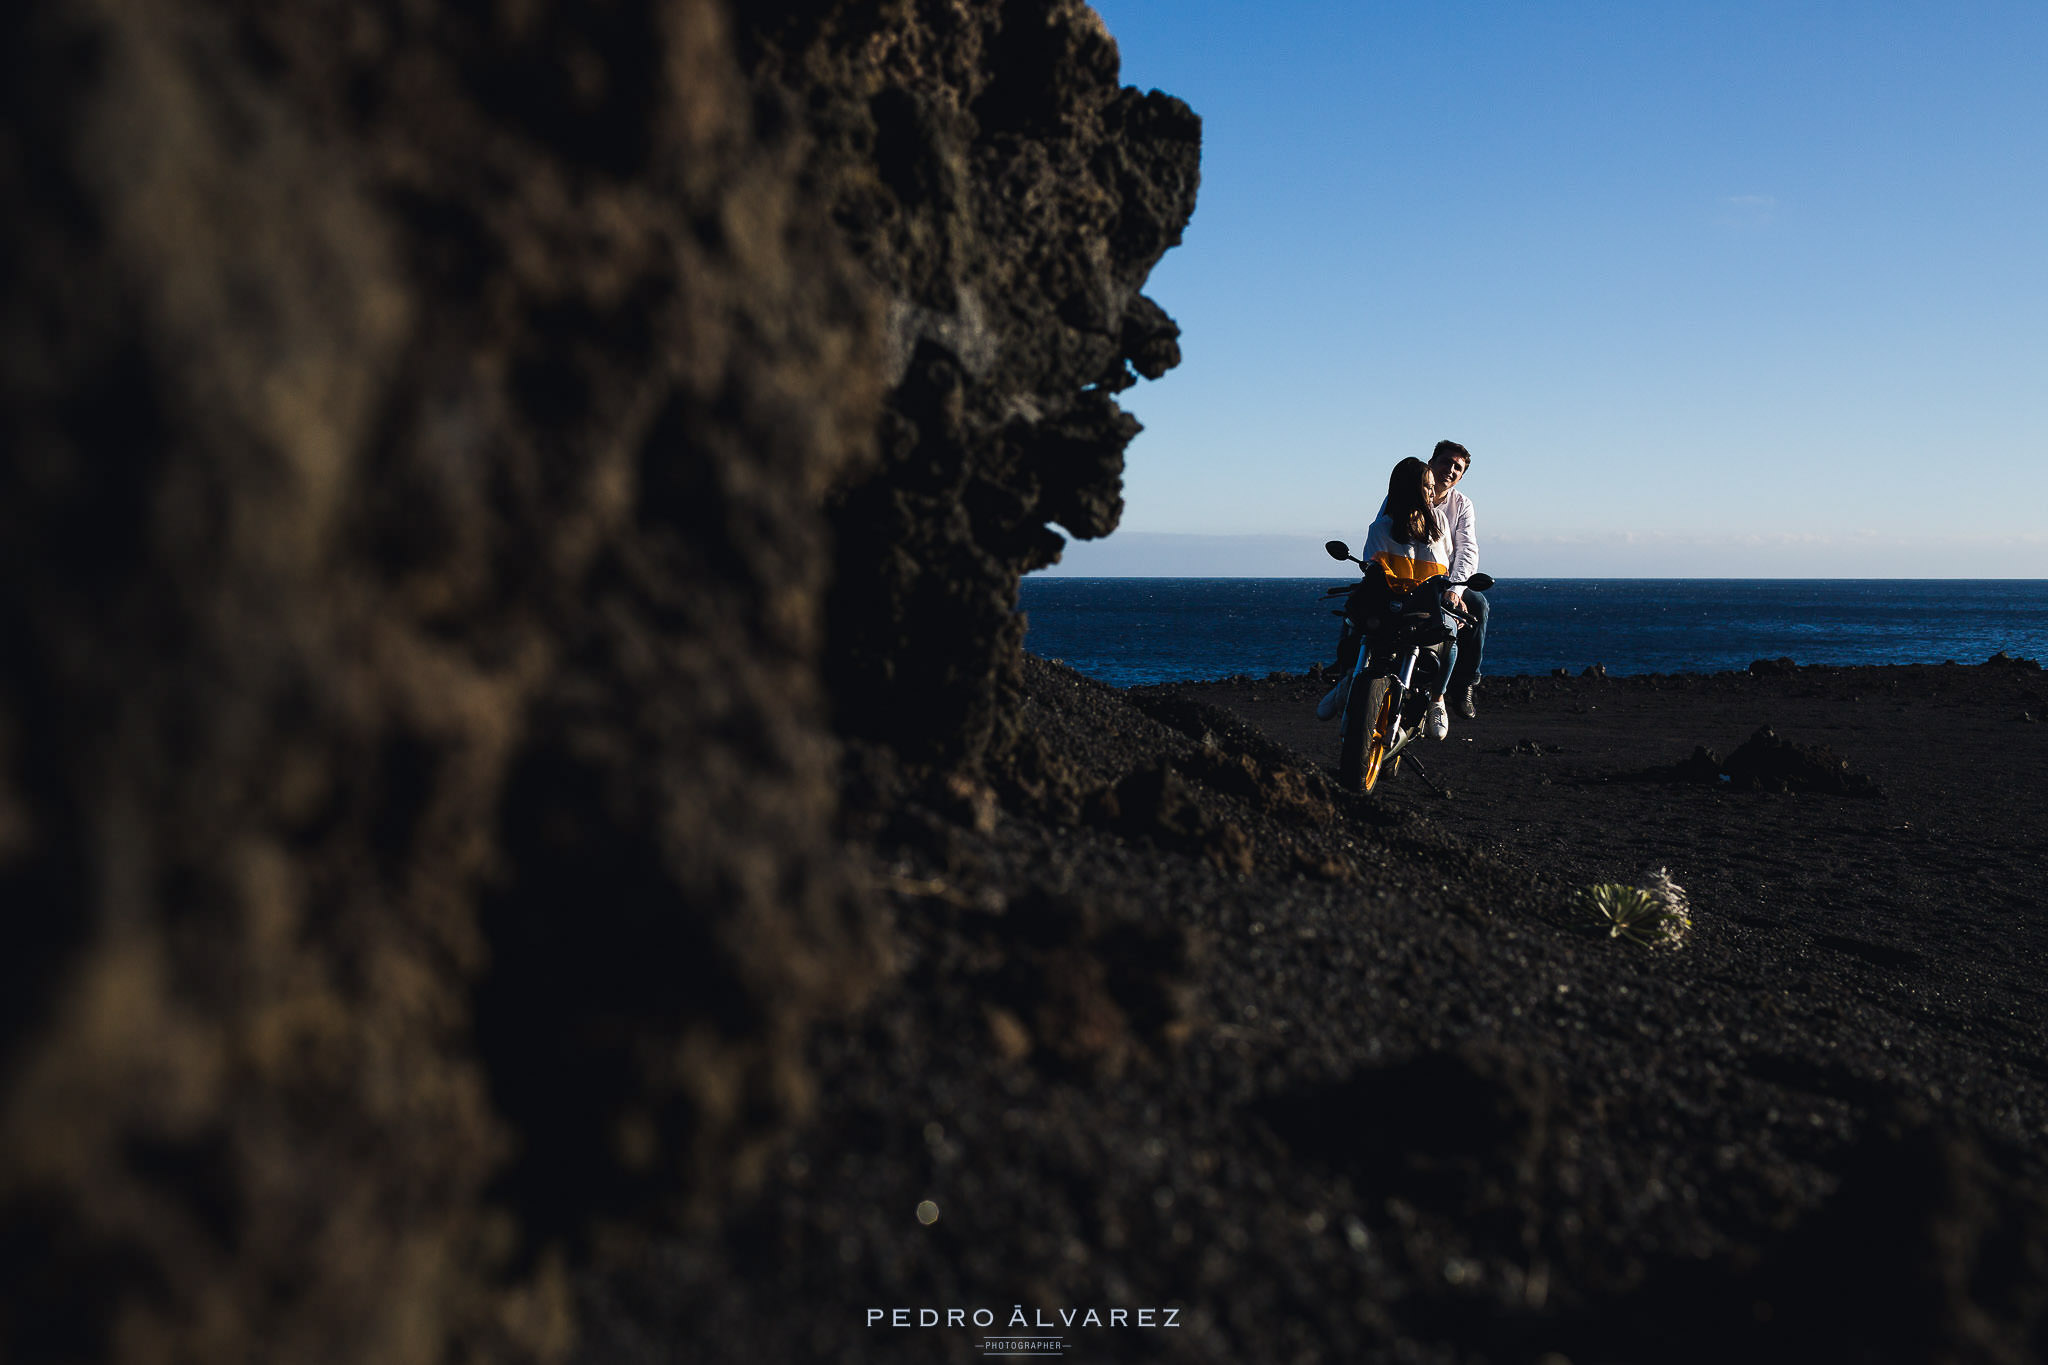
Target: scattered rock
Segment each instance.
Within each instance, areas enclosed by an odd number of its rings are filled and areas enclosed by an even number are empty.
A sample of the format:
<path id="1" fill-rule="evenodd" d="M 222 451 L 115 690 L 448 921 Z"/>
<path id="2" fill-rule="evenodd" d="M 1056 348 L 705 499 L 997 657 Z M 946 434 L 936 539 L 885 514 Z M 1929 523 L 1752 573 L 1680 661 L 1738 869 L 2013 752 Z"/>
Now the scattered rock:
<path id="1" fill-rule="evenodd" d="M 1114 788 L 1114 800 L 1119 820 L 1127 833 L 1175 842 L 1199 841 L 1211 823 L 1186 778 L 1168 762 L 1160 761 L 1134 771 Z"/>
<path id="2" fill-rule="evenodd" d="M 1230 821 L 1221 821 L 1214 829 L 1210 838 L 1205 841 L 1204 853 L 1219 870 L 1243 875 L 1251 873 L 1254 867 L 1256 846 L 1250 835 L 1239 825 Z"/>
<path id="3" fill-rule="evenodd" d="M 1788 676 L 1796 673 L 1798 666 L 1791 657 L 1781 657 L 1773 659 L 1759 659 L 1751 662 L 1747 670 L 1755 677 L 1777 677 Z"/>
<path id="4" fill-rule="evenodd" d="M 1008 743 L 999 742 L 983 768 L 1007 801 L 1017 808 L 1047 815 L 1057 824 L 1079 823 L 1094 788 L 1088 774 L 1069 756 L 1054 752 L 1034 730 L 1019 726 L 1007 727 Z"/>
<path id="5" fill-rule="evenodd" d="M 978 833 L 986 834 L 995 829 L 999 808 L 995 792 L 988 786 L 964 774 L 955 773 L 948 776 L 941 785 L 938 800 L 934 803 L 940 810 Z"/>
<path id="6" fill-rule="evenodd" d="M 1256 800 L 1263 790 L 1263 774 L 1256 760 L 1241 752 L 1225 752 L 1212 736 L 1207 736 L 1207 741 L 1198 752 L 1191 767 L 1199 780 L 1210 788 L 1242 799 Z"/>
<path id="7" fill-rule="evenodd" d="M 1104 1076 L 1119 1075 L 1128 1060 L 1132 1039 L 1127 1020 L 1108 989 L 1108 971 L 1101 959 L 1077 947 L 1051 950 L 1036 964 L 1038 988 L 1033 1031 L 1037 1045 L 1068 1065 L 1089 1068 Z"/>
<path id="8" fill-rule="evenodd" d="M 997 967 L 981 979 L 985 1017 L 997 1056 L 1014 1061 L 1036 1053 L 1057 1065 L 1107 1075 L 1119 1074 L 1139 1046 L 1171 1045 L 1184 1035 L 1193 998 L 1190 973 L 1203 956 L 1202 941 L 1185 926 L 1149 910 L 1082 892 L 1055 895 L 1037 889 L 1018 900 L 1004 921 L 986 921 Z"/>
<path id="9" fill-rule="evenodd" d="M 1707 784 L 1717 784 L 1724 775 L 1722 760 L 1714 751 L 1703 745 L 1697 746 L 1690 757 L 1673 766 L 1673 775 L 1677 780 Z"/>
<path id="10" fill-rule="evenodd" d="M 999 1058 L 1007 1062 L 1020 1061 L 1030 1054 L 1032 1046 L 1031 1034 L 1013 1012 L 998 1006 L 989 1005 L 984 1011 L 992 1049 Z"/>
<path id="11" fill-rule="evenodd" d="M 1735 789 L 1783 792 L 1814 792 L 1873 797 L 1882 795 L 1881 787 L 1866 776 L 1850 772 L 1847 761 L 1823 746 L 1808 746 L 1784 739 L 1768 726 L 1760 728 L 1720 766 Z"/>
<path id="12" fill-rule="evenodd" d="M 1332 800 L 1334 792 L 1327 779 L 1318 774 L 1311 775 L 1293 767 L 1282 767 L 1266 771 L 1262 787 L 1263 795 L 1270 807 L 1281 814 L 1295 816 L 1319 825 L 1330 823 L 1336 815 Z"/>
<path id="13" fill-rule="evenodd" d="M 1726 780 L 1723 764 L 1716 752 L 1705 746 L 1696 746 L 1691 756 L 1679 761 L 1620 775 L 1612 780 L 1660 783 L 1716 785 Z"/>

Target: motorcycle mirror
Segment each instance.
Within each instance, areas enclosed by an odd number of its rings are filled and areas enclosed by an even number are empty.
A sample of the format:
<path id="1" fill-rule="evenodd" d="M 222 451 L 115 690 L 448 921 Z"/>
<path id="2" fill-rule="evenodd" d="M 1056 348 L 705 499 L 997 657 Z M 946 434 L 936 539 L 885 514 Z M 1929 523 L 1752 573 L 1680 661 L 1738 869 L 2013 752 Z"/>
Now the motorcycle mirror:
<path id="1" fill-rule="evenodd" d="M 1352 558 L 1346 542 L 1334 540 L 1325 543 L 1325 549 L 1331 558 L 1342 561 L 1348 561 Z"/>
<path id="2" fill-rule="evenodd" d="M 1467 581 L 1465 586 L 1483 592 L 1493 588 L 1495 580 L 1485 573 L 1475 573 Z"/>

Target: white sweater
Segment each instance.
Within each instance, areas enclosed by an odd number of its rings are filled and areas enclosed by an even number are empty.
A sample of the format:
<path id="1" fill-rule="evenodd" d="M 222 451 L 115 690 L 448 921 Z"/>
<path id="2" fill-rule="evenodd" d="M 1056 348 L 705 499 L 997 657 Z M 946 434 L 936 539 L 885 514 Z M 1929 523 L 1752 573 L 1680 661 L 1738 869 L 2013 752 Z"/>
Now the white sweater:
<path id="1" fill-rule="evenodd" d="M 1451 547 L 1449 575 L 1453 582 L 1463 582 L 1479 570 L 1479 558 L 1476 540 L 1476 521 L 1471 500 L 1462 492 L 1454 488 L 1443 503 L 1436 506 L 1435 510 L 1446 531 Z"/>

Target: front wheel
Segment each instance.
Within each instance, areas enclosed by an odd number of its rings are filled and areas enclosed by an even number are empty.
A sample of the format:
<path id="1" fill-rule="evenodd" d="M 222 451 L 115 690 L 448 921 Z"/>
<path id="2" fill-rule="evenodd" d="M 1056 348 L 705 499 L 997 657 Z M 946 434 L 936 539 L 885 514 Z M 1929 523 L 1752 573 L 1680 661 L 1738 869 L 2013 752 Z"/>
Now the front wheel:
<path id="1" fill-rule="evenodd" d="M 1377 783 L 1398 714 L 1399 689 L 1389 677 L 1375 677 L 1365 689 L 1353 686 L 1346 712 L 1338 775 L 1341 785 L 1350 790 L 1372 791 Z"/>

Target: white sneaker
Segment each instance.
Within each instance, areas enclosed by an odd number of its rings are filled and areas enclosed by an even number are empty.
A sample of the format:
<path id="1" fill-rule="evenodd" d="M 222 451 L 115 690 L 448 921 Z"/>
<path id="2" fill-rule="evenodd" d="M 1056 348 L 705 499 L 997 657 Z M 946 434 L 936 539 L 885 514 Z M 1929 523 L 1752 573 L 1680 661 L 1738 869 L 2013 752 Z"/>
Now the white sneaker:
<path id="1" fill-rule="evenodd" d="M 1445 700 L 1439 696 L 1430 706 L 1426 723 L 1428 735 L 1435 740 L 1444 740 L 1448 735 L 1450 727 L 1448 710 Z"/>
<path id="2" fill-rule="evenodd" d="M 1316 711 L 1318 720 L 1328 721 L 1338 715 L 1343 709 L 1350 679 L 1349 675 L 1341 680 L 1319 701 Z"/>

